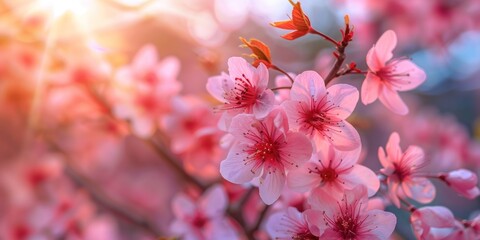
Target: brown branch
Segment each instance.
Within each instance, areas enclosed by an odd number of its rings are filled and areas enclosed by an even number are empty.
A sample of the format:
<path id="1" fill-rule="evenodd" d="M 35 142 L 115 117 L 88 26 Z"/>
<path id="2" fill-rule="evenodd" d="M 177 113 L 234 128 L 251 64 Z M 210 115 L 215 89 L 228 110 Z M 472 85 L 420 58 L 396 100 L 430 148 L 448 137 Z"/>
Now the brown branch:
<path id="1" fill-rule="evenodd" d="M 71 162 L 71 160 L 66 152 L 54 141 L 48 137 L 44 135 L 44 138 L 48 144 L 49 143 L 52 148 L 64 156 L 65 172 L 67 176 L 71 178 L 74 183 L 79 187 L 83 188 L 98 205 L 109 211 L 113 214 L 119 216 L 134 225 L 156 238 L 162 236 L 162 232 L 158 229 L 149 221 L 148 221 L 146 217 L 136 213 L 132 210 L 130 210 L 126 207 L 116 202 L 102 191 L 95 183 L 77 171 Z"/>

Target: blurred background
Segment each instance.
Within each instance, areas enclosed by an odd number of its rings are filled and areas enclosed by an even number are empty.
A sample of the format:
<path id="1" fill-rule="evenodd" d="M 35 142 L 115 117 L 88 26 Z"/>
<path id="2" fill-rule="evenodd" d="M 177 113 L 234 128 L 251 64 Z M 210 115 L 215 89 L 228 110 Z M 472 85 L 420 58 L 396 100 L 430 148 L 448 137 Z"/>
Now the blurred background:
<path id="1" fill-rule="evenodd" d="M 325 77 L 334 62 L 332 44 L 315 36 L 307 36 L 290 42 L 279 37 L 287 32 L 270 26 L 271 22 L 289 19 L 292 5 L 286 0 L 61 0 L 0 0 L 0 239 L 155 239 L 156 232 L 169 237 L 169 225 L 173 218 L 171 204 L 173 195 L 190 187 L 148 142 L 132 133 L 129 118 L 122 122 L 112 109 L 126 102 L 118 75 L 121 70 L 135 65 L 134 60 L 144 46 L 154 46 L 159 59 L 174 58 L 179 68 L 166 69 L 180 88 L 169 92 L 166 110 L 159 114 L 155 141 L 172 150 L 178 165 L 184 167 L 188 173 L 206 183 L 219 182 L 218 162 L 224 158 L 225 150 L 220 148 L 221 134 L 195 135 L 197 142 L 209 141 L 214 144 L 202 156 L 208 156 L 210 170 L 202 173 L 188 170 L 199 153 L 197 145 L 182 149 L 172 147 L 178 136 L 177 126 L 165 124 L 171 119 L 183 119 L 176 102 L 200 101 L 200 106 L 208 112 L 215 103 L 206 93 L 205 86 L 208 77 L 227 71 L 226 61 L 229 57 L 250 54 L 241 44 L 239 37 L 256 38 L 269 45 L 275 64 L 288 72 L 297 73 L 313 69 Z M 427 168 L 433 172 L 467 168 L 480 173 L 480 3 L 476 0 L 327 0 L 302 0 L 302 6 L 315 28 L 337 39 L 341 38 L 344 14 L 348 14 L 355 31 L 354 40 L 348 48 L 346 63 L 355 62 L 360 69 L 366 69 L 365 55 L 385 30 L 392 29 L 397 33 L 398 43 L 394 57 L 407 56 L 427 72 L 427 81 L 414 91 L 400 94 L 410 108 L 410 115 L 398 117 L 377 102 L 368 106 L 359 103 L 350 120 L 361 134 L 366 165 L 377 171 L 380 167 L 376 154 L 379 146 L 384 146 L 392 130 L 400 133 L 403 148 L 413 144 L 423 147 L 431 164 Z M 469 218 L 480 206 L 478 199 L 470 201 L 457 196 L 438 183 L 438 196 L 433 205 L 446 205 L 460 218 Z M 398 239 L 412 237 L 407 213 L 388 208 L 399 215 Z M 364 77 L 349 75 L 333 81 L 347 83 L 360 87 Z M 212 114 L 211 121 L 203 127 L 216 128 L 216 118 Z M 277 72 L 269 72 L 272 87 Z M 235 186 L 230 186 L 229 197 L 235 196 Z M 129 97 L 141 90 L 126 93 Z"/>

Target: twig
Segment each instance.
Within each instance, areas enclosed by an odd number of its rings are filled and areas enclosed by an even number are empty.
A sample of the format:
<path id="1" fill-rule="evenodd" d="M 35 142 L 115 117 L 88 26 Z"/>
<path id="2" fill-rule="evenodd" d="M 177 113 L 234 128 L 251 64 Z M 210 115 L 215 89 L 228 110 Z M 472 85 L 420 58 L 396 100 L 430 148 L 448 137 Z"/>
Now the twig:
<path id="1" fill-rule="evenodd" d="M 99 187 L 89 179 L 78 172 L 73 166 L 69 157 L 67 153 L 62 149 L 51 139 L 45 136 L 44 139 L 49 143 L 52 148 L 63 155 L 65 160 L 65 171 L 66 175 L 70 177 L 75 184 L 84 189 L 85 189 L 90 196 L 96 203 L 114 214 L 119 216 L 128 221 L 134 225 L 142 229 L 154 237 L 162 236 L 162 232 L 158 229 L 152 223 L 148 221 L 146 217 L 140 215 L 128 209 L 127 207 L 117 203 L 103 192 Z"/>

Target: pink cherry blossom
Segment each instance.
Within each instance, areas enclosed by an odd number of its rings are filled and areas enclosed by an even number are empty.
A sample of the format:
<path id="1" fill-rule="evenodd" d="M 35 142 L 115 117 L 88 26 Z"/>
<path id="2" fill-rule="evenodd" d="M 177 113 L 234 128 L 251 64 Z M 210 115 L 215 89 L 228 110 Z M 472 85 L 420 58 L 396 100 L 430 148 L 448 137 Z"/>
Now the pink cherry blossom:
<path id="1" fill-rule="evenodd" d="M 290 100 L 286 101 L 282 104 L 288 115 L 291 128 L 304 133 L 312 137 L 317 145 L 327 142 L 331 143 L 334 147 L 340 150 L 353 150 L 360 147 L 361 144 L 359 135 L 355 128 L 345 120 L 353 112 L 358 100 L 358 91 L 352 86 L 345 84 L 336 84 L 326 89 L 322 77 L 317 73 L 313 71 L 305 71 L 296 77 L 290 92 Z"/>
<path id="2" fill-rule="evenodd" d="M 343 195 L 332 195 L 322 189 L 316 189 L 309 199 L 312 209 L 306 211 L 307 222 L 316 226 L 312 233 L 317 234 L 318 232 L 319 239 L 353 239 L 360 240 L 383 239 L 388 239 L 395 227 L 396 223 L 396 218 L 394 214 L 380 210 L 368 210 L 367 189 L 361 185 L 351 190 L 346 190 Z"/>
<path id="3" fill-rule="evenodd" d="M 124 67 L 118 70 L 115 79 L 112 95 L 113 110 L 115 115 L 120 118 L 130 120 L 134 133 L 142 137 L 147 137 L 154 133 L 155 128 L 161 125 L 164 116 L 170 112 L 171 102 L 172 97 L 179 93 L 182 85 L 176 80 L 180 66 L 178 59 L 171 56 L 159 61 L 155 47 L 151 45 L 146 45 L 136 54 L 130 66 Z"/>
<path id="4" fill-rule="evenodd" d="M 181 239 L 197 240 L 234 239 L 238 238 L 230 222 L 224 216 L 228 203 L 228 199 L 225 191 L 223 187 L 219 185 L 215 185 L 207 190 L 197 201 L 185 194 L 180 193 L 174 198 L 172 203 L 173 207 L 173 211 L 176 218 L 170 228 L 173 233 L 183 237 Z"/>
<path id="5" fill-rule="evenodd" d="M 318 236 L 313 235 L 309 228 L 305 215 L 293 207 L 288 207 L 286 210 L 275 213 L 270 216 L 266 224 L 266 228 L 268 233 L 272 239 L 281 240 L 301 239 L 304 240 L 313 240 L 318 239 Z"/>
<path id="6" fill-rule="evenodd" d="M 480 191 L 477 186 L 478 180 L 476 174 L 468 170 L 464 169 L 459 169 L 450 172 L 439 177 L 444 181 L 453 189 L 458 193 L 463 196 L 469 199 L 474 199 L 480 195 Z"/>
<path id="7" fill-rule="evenodd" d="M 393 132 L 390 136 L 386 146 L 386 156 L 383 147 L 379 147 L 378 153 L 380 161 L 383 167 L 380 171 L 387 176 L 387 182 L 389 189 L 389 196 L 393 203 L 398 207 L 400 207 L 399 195 L 402 196 L 406 195 L 408 197 L 422 203 L 429 203 L 434 199 L 436 190 L 433 184 L 427 178 L 423 177 L 422 167 L 425 166 L 424 153 L 422 149 L 416 146 L 409 146 L 405 152 L 403 152 L 399 145 L 400 139 L 398 133 Z"/>
<path id="8" fill-rule="evenodd" d="M 208 92 L 215 98 L 224 104 L 218 108 L 225 111 L 220 125 L 225 127 L 221 129 L 226 130 L 232 117 L 240 113 L 252 113 L 258 118 L 262 118 L 266 116 L 272 108 L 275 100 L 273 92 L 267 88 L 269 77 L 268 70 L 262 62 L 257 68 L 252 67 L 245 59 L 238 57 L 231 57 L 228 62 L 229 75 L 223 73 L 219 76 L 209 78 L 206 87 Z"/>
<path id="9" fill-rule="evenodd" d="M 335 149 L 331 145 L 321 148 L 319 152 L 313 155 L 310 161 L 299 168 L 290 172 L 287 179 L 288 186 L 293 189 L 304 192 L 309 191 L 319 186 L 331 194 L 342 194 L 346 188 L 350 190 L 359 185 L 363 185 L 367 187 L 369 196 L 375 194 L 378 189 L 380 184 L 378 179 L 374 172 L 367 167 L 357 164 L 357 162 L 360 152 L 360 148 L 356 151 L 346 152 L 342 152 Z"/>
<path id="10" fill-rule="evenodd" d="M 392 52 L 398 42 L 394 31 L 388 29 L 380 38 L 375 45 L 371 48 L 367 54 L 366 60 L 369 70 L 361 88 L 362 96 L 362 103 L 369 104 L 373 102 L 378 98 L 388 109 L 398 114 L 404 115 L 408 113 L 408 108 L 398 94 L 397 91 L 407 91 L 415 88 L 425 81 L 426 77 L 424 71 L 417 66 L 411 61 L 404 58 L 392 59 L 393 55 Z"/>
<path id="11" fill-rule="evenodd" d="M 452 213 L 449 209 L 441 206 L 429 206 L 416 209 L 411 215 L 410 220 L 415 236 L 419 239 L 432 240 L 445 239 L 449 239 L 448 236 L 454 234 L 456 222 L 455 218 Z"/>
<path id="12" fill-rule="evenodd" d="M 221 162 L 220 172 L 225 179 L 234 183 L 240 184 L 249 182 L 256 177 L 260 177 L 259 189 L 262 200 L 267 204 L 271 204 L 276 201 L 279 197 L 285 184 L 286 170 L 297 168 L 311 157 L 312 151 L 312 147 L 310 142 L 303 134 L 289 131 L 287 118 L 284 111 L 279 107 L 270 113 L 265 119 L 259 120 L 250 114 L 240 114 L 233 119 L 229 132 L 235 137 L 236 141 L 230 150 L 226 159 Z"/>

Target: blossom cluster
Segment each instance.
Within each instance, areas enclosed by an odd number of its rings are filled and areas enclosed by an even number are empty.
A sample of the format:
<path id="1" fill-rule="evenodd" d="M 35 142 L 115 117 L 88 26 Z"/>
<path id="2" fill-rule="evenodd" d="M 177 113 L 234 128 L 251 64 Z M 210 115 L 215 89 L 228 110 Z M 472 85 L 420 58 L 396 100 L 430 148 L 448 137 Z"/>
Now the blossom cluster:
<path id="1" fill-rule="evenodd" d="M 447 8 L 443 4 L 427 1 L 411 5 L 397 1 L 360 1 L 378 14 L 371 18 L 354 17 L 361 10 L 341 18 L 338 35 L 319 30 L 316 16 L 307 10 L 308 2 L 284 1 L 291 12 L 288 20 L 275 19 L 269 27 L 281 32 L 282 42 L 270 44 L 255 38 L 240 38 L 241 47 L 250 52 L 245 56 L 221 57 L 231 50 L 220 44 L 241 27 L 248 27 L 259 19 L 265 25 L 264 18 L 247 19 L 247 10 L 253 16 L 263 8 L 262 1 L 209 0 L 154 1 L 66 1 L 0 1 L 0 60 L 0 239 L 13 240 L 48 239 L 187 239 L 191 240 L 296 239 L 379 239 L 414 238 L 431 240 L 450 239 L 480 239 L 480 215 L 477 211 L 466 217 L 457 201 L 464 199 L 466 209 L 478 208 L 474 201 L 480 194 L 477 175 L 480 168 L 480 143 L 470 137 L 470 130 L 452 116 L 423 106 L 410 94 L 430 82 L 430 73 L 416 60 L 403 55 L 405 43 L 437 50 L 459 36 L 454 30 L 444 28 L 438 22 L 451 22 L 461 30 L 474 29 L 475 21 L 469 21 L 476 5 L 469 1 Z M 411 17 L 417 19 L 429 12 L 437 23 L 420 38 L 412 38 L 422 27 L 406 27 L 400 19 Z M 318 63 L 304 64 L 298 49 L 309 51 L 312 44 L 326 48 L 318 54 Z M 139 26 L 121 37 L 106 30 L 112 23 Z M 151 21 L 166 16 L 170 24 L 157 34 L 144 33 L 148 41 L 141 41 L 142 29 L 158 27 L 166 23 Z M 330 1 L 332 6 L 349 10 L 347 1 Z M 262 39 L 268 37 L 259 31 L 253 31 Z M 385 17 L 384 24 L 375 22 L 378 17 Z M 176 4 L 193 11 L 182 12 Z M 463 15 L 461 9 L 474 9 Z M 297 50 L 286 47 L 293 42 Z M 165 44 L 171 38 L 179 42 Z"/>

